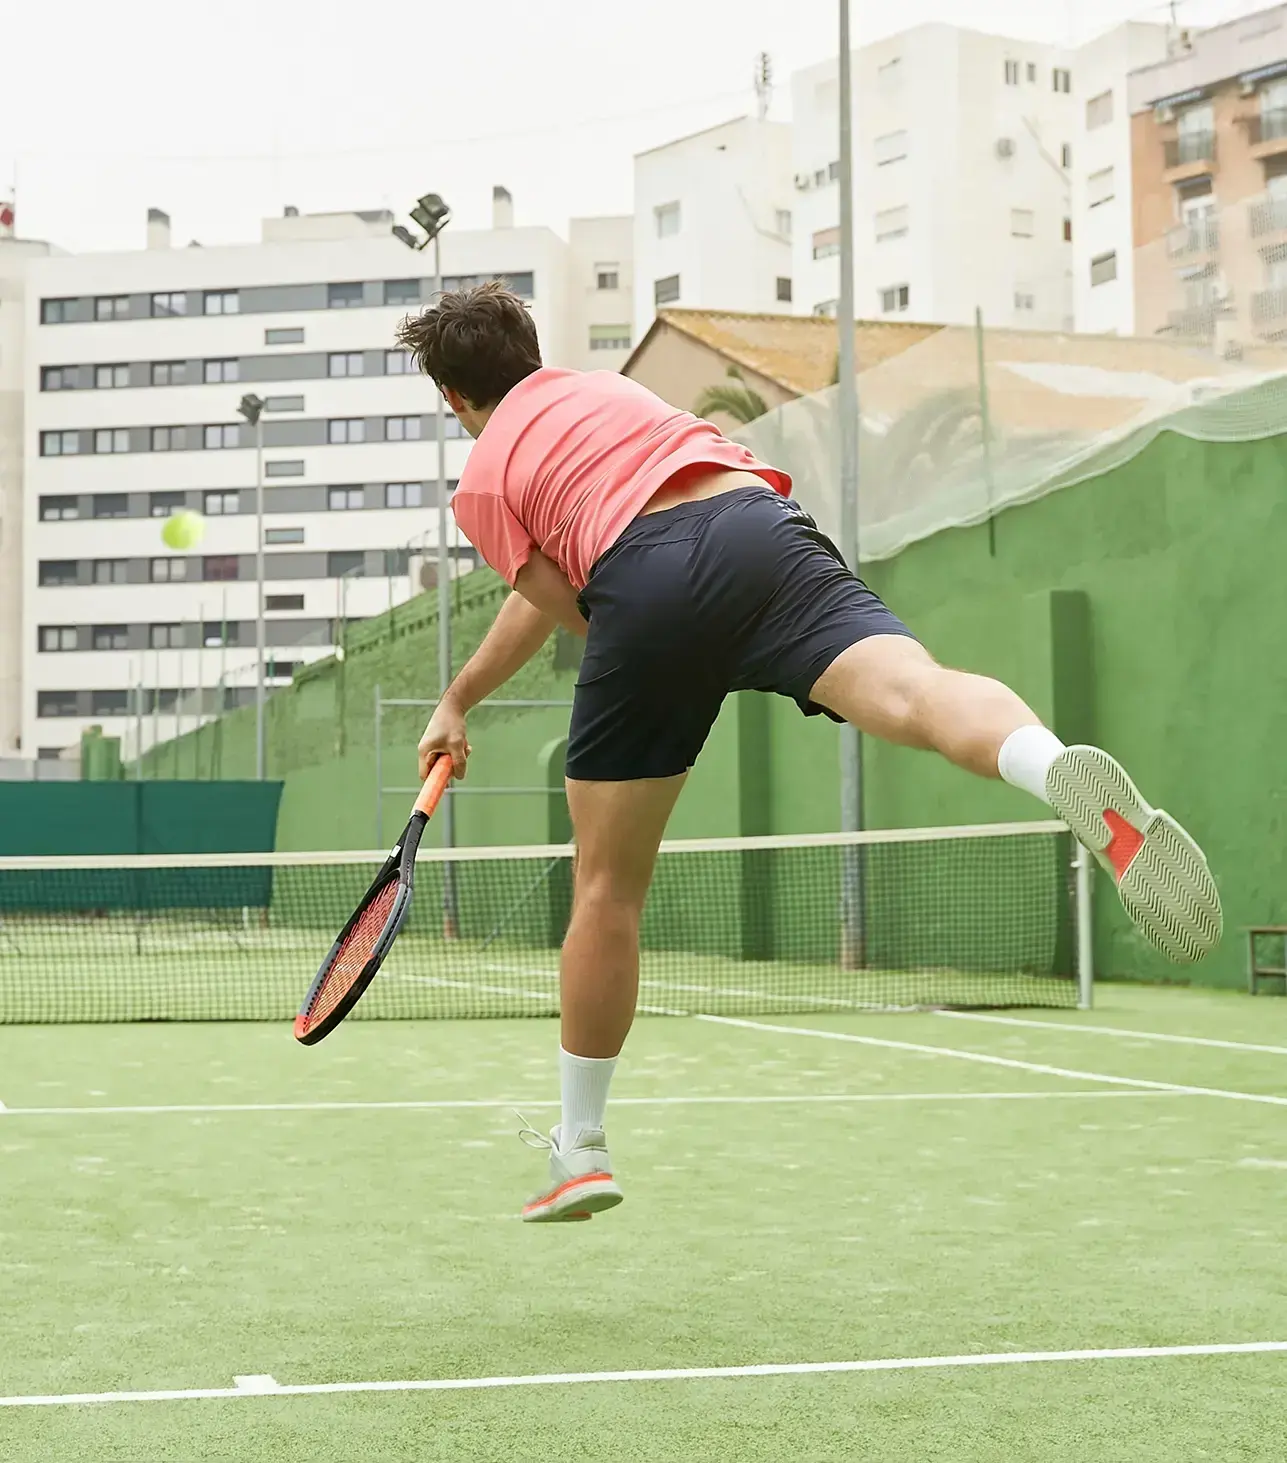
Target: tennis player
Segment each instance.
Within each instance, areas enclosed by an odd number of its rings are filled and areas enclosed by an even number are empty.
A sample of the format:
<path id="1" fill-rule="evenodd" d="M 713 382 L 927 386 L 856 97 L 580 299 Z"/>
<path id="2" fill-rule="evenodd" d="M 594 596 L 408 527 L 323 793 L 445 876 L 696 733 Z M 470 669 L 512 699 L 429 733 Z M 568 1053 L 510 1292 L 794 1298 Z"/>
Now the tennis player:
<path id="1" fill-rule="evenodd" d="M 753 689 L 792 697 L 806 715 L 824 714 L 893 743 L 933 751 L 980 777 L 1004 779 L 1051 806 L 1114 878 L 1125 908 L 1143 934 L 1175 961 L 1196 961 L 1218 942 L 1222 918 L 1216 886 L 1199 847 L 1172 818 L 1148 805 L 1118 762 L 1096 747 L 1065 747 L 1016 694 L 995 680 L 942 667 L 883 602 L 849 571 L 835 547 L 791 497 L 790 477 L 620 374 L 543 367 L 535 327 L 521 299 L 497 283 L 453 293 L 402 324 L 398 335 L 476 441 L 451 504 L 461 531 L 513 589 L 481 645 L 453 682 L 419 742 L 420 776 L 437 754 L 449 754 L 461 778 L 469 755 L 466 715 L 535 655 L 558 624 L 587 639 L 572 710 L 566 765 L 568 802 L 577 845 L 573 910 L 561 957 L 561 1121 L 549 1135 L 523 1135 L 549 1152 L 549 1180 L 522 1210 L 525 1221 L 577 1221 L 622 1202 L 603 1137 L 610 1082 L 637 1005 L 639 924 L 660 841 L 675 802 L 729 691 Z"/>

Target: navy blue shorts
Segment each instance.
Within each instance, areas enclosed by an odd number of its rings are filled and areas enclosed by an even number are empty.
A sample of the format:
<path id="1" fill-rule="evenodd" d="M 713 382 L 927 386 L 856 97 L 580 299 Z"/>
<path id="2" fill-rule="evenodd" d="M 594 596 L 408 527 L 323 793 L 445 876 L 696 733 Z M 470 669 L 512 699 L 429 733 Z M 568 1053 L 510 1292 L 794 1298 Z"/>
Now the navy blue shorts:
<path id="1" fill-rule="evenodd" d="M 729 691 L 752 689 L 790 696 L 810 715 L 824 711 L 809 696 L 822 673 L 850 646 L 871 636 L 912 633 L 846 567 L 837 549 L 799 505 L 766 487 L 741 489 L 637 518 L 595 565 L 577 604 L 590 625 L 574 698 L 566 767 L 569 778 L 591 781 L 626 781 L 679 775 L 692 767 Z"/>

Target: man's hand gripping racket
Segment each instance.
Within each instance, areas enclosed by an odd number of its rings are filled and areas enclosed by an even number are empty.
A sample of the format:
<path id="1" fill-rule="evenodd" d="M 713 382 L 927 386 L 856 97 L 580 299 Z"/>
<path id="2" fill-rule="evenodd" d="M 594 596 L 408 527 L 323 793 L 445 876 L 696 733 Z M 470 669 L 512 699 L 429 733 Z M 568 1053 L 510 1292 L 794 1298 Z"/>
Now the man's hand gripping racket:
<path id="1" fill-rule="evenodd" d="M 352 1010 L 377 973 L 411 909 L 416 856 L 423 833 L 453 774 L 453 757 L 448 753 L 433 753 L 426 759 L 422 750 L 425 779 L 408 824 L 356 910 L 335 941 L 321 967 L 293 1024 L 296 1039 L 305 1044 L 314 1044 L 333 1031 Z"/>

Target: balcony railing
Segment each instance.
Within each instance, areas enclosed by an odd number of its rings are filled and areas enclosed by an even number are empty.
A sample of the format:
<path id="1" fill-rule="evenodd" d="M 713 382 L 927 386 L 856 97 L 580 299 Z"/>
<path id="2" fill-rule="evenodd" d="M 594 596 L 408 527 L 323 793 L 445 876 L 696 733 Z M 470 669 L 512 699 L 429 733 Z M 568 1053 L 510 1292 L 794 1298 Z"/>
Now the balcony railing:
<path id="1" fill-rule="evenodd" d="M 1167 234 L 1167 254 L 1171 259 L 1183 259 L 1213 253 L 1219 250 L 1220 237 L 1219 220 L 1213 216 L 1178 226 Z"/>
<path id="2" fill-rule="evenodd" d="M 1287 146 L 1287 107 L 1265 111 L 1251 117 L 1248 124 L 1248 139 L 1251 146 L 1272 142 L 1282 142 Z"/>
<path id="3" fill-rule="evenodd" d="M 1216 134 L 1212 131 L 1188 133 L 1164 142 L 1165 166 L 1168 170 L 1195 164 L 1214 162 L 1216 155 Z"/>
<path id="4" fill-rule="evenodd" d="M 1253 238 L 1259 238 L 1287 230 L 1287 198 L 1264 198 L 1252 202 L 1249 207 L 1250 230 Z"/>
<path id="5" fill-rule="evenodd" d="M 1167 332 L 1193 339 L 1209 339 L 1214 336 L 1217 319 L 1226 313 L 1227 307 L 1224 303 L 1210 303 L 1169 311 Z"/>
<path id="6" fill-rule="evenodd" d="M 1253 294 L 1251 301 L 1253 323 L 1258 326 L 1270 325 L 1276 328 L 1287 318 L 1287 287 L 1274 287 Z"/>

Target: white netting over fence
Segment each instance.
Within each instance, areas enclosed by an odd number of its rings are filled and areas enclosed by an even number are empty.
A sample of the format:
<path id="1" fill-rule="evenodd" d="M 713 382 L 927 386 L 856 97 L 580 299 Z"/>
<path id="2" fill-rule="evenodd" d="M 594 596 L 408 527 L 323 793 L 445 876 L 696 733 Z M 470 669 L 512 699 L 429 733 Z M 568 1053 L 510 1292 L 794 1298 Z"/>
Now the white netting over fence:
<path id="1" fill-rule="evenodd" d="M 1236 362 L 1218 361 L 1196 348 L 1165 340 L 947 328 L 860 376 L 860 543 L 862 560 L 884 559 L 945 528 L 980 523 L 995 512 L 1103 473 L 1137 455 L 1164 430 L 1208 441 L 1241 441 L 1287 433 L 1287 351 L 1262 347 Z M 735 434 L 761 459 L 793 474 L 796 495 L 832 537 L 840 537 L 839 438 L 834 387 L 783 405 Z"/>

